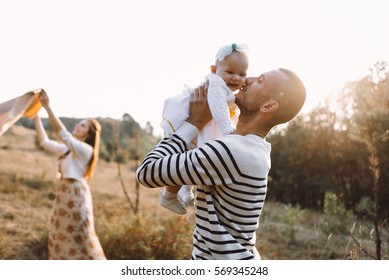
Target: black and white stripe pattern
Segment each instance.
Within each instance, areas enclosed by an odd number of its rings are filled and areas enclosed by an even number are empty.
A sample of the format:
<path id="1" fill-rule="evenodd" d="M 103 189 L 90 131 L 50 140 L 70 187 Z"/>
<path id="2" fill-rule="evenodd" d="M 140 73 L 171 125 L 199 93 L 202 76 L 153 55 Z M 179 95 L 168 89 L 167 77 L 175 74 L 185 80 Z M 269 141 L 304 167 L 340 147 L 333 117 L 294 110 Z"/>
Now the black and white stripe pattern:
<path id="1" fill-rule="evenodd" d="M 256 231 L 266 194 L 267 186 L 267 177 L 270 167 L 270 144 L 261 138 L 253 135 L 246 136 L 230 135 L 218 140 L 212 141 L 199 148 L 187 151 L 185 141 L 177 135 L 163 139 L 146 157 L 137 171 L 137 179 L 143 185 L 151 188 L 168 186 L 197 185 L 196 225 L 194 234 L 192 259 L 256 259 L 260 258 L 255 246 L 256 236 Z"/>

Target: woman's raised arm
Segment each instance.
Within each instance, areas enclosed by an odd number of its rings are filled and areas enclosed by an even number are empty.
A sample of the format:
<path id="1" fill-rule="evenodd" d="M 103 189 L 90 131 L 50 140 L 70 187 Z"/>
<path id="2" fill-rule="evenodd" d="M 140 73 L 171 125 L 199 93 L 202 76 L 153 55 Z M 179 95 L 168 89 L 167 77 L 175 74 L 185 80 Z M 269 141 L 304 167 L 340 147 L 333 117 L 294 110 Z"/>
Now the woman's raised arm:
<path id="1" fill-rule="evenodd" d="M 51 108 L 49 103 L 49 99 L 47 94 L 42 88 L 40 91 L 40 100 L 42 105 L 45 109 L 47 111 L 50 123 L 55 133 L 57 133 L 63 129 L 65 128 L 61 121 L 56 117 Z"/>

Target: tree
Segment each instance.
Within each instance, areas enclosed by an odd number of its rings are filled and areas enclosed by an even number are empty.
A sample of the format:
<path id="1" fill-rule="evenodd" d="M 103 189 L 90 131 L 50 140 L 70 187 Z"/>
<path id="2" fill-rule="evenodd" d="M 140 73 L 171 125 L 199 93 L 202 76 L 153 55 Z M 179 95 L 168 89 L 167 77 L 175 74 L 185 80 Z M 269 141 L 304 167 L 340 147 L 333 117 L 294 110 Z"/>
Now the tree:
<path id="1" fill-rule="evenodd" d="M 154 129 L 150 121 L 147 121 L 146 126 L 145 124 L 145 129 L 144 129 L 146 134 L 151 135 L 153 134 Z"/>
<path id="2" fill-rule="evenodd" d="M 379 219 L 383 212 L 380 207 L 384 202 L 383 198 L 388 198 L 388 195 L 381 195 L 382 174 L 384 170 L 382 164 L 383 152 L 388 150 L 389 120 L 389 65 L 385 62 L 377 62 L 370 70 L 370 75 L 360 80 L 350 84 L 345 88 L 341 96 L 349 101 L 349 115 L 352 116 L 351 121 L 347 121 L 349 128 L 349 135 L 355 140 L 365 145 L 369 153 L 369 164 L 373 179 L 372 189 L 375 206 L 373 220 L 376 237 L 376 254 L 378 259 L 381 259 L 381 243 L 379 229 Z"/>

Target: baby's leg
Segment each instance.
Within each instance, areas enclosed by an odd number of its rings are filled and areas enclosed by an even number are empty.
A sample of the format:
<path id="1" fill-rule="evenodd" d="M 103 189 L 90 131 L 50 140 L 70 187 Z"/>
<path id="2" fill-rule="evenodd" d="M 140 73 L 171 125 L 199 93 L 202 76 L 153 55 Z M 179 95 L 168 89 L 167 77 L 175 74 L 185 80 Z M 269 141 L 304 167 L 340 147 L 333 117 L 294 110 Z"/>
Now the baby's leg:
<path id="1" fill-rule="evenodd" d="M 177 194 L 179 191 L 181 187 L 175 186 L 166 186 L 165 188 L 168 192 Z"/>
<path id="2" fill-rule="evenodd" d="M 181 187 L 177 187 L 167 186 L 161 191 L 160 196 L 160 205 L 178 214 L 182 215 L 187 213 L 187 211 L 185 207 L 178 199 L 178 198 L 177 194 L 180 188 Z"/>
<path id="3" fill-rule="evenodd" d="M 195 204 L 195 197 L 193 193 L 193 190 L 194 186 L 184 185 L 180 188 L 180 189 L 178 193 L 178 198 L 182 203 L 185 207 L 194 206 Z"/>

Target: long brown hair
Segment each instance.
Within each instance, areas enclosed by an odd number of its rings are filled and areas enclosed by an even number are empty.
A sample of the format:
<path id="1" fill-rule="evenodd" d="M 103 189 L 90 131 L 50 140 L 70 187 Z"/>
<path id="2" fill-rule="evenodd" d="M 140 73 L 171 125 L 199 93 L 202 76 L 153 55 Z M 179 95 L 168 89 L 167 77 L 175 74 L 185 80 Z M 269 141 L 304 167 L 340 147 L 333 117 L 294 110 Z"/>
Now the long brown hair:
<path id="1" fill-rule="evenodd" d="M 92 157 L 89 163 L 85 173 L 86 180 L 90 180 L 92 177 L 97 164 L 99 154 L 100 138 L 101 126 L 97 120 L 95 119 L 88 119 L 89 129 L 88 135 L 84 142 L 92 146 L 93 148 L 93 152 Z"/>

